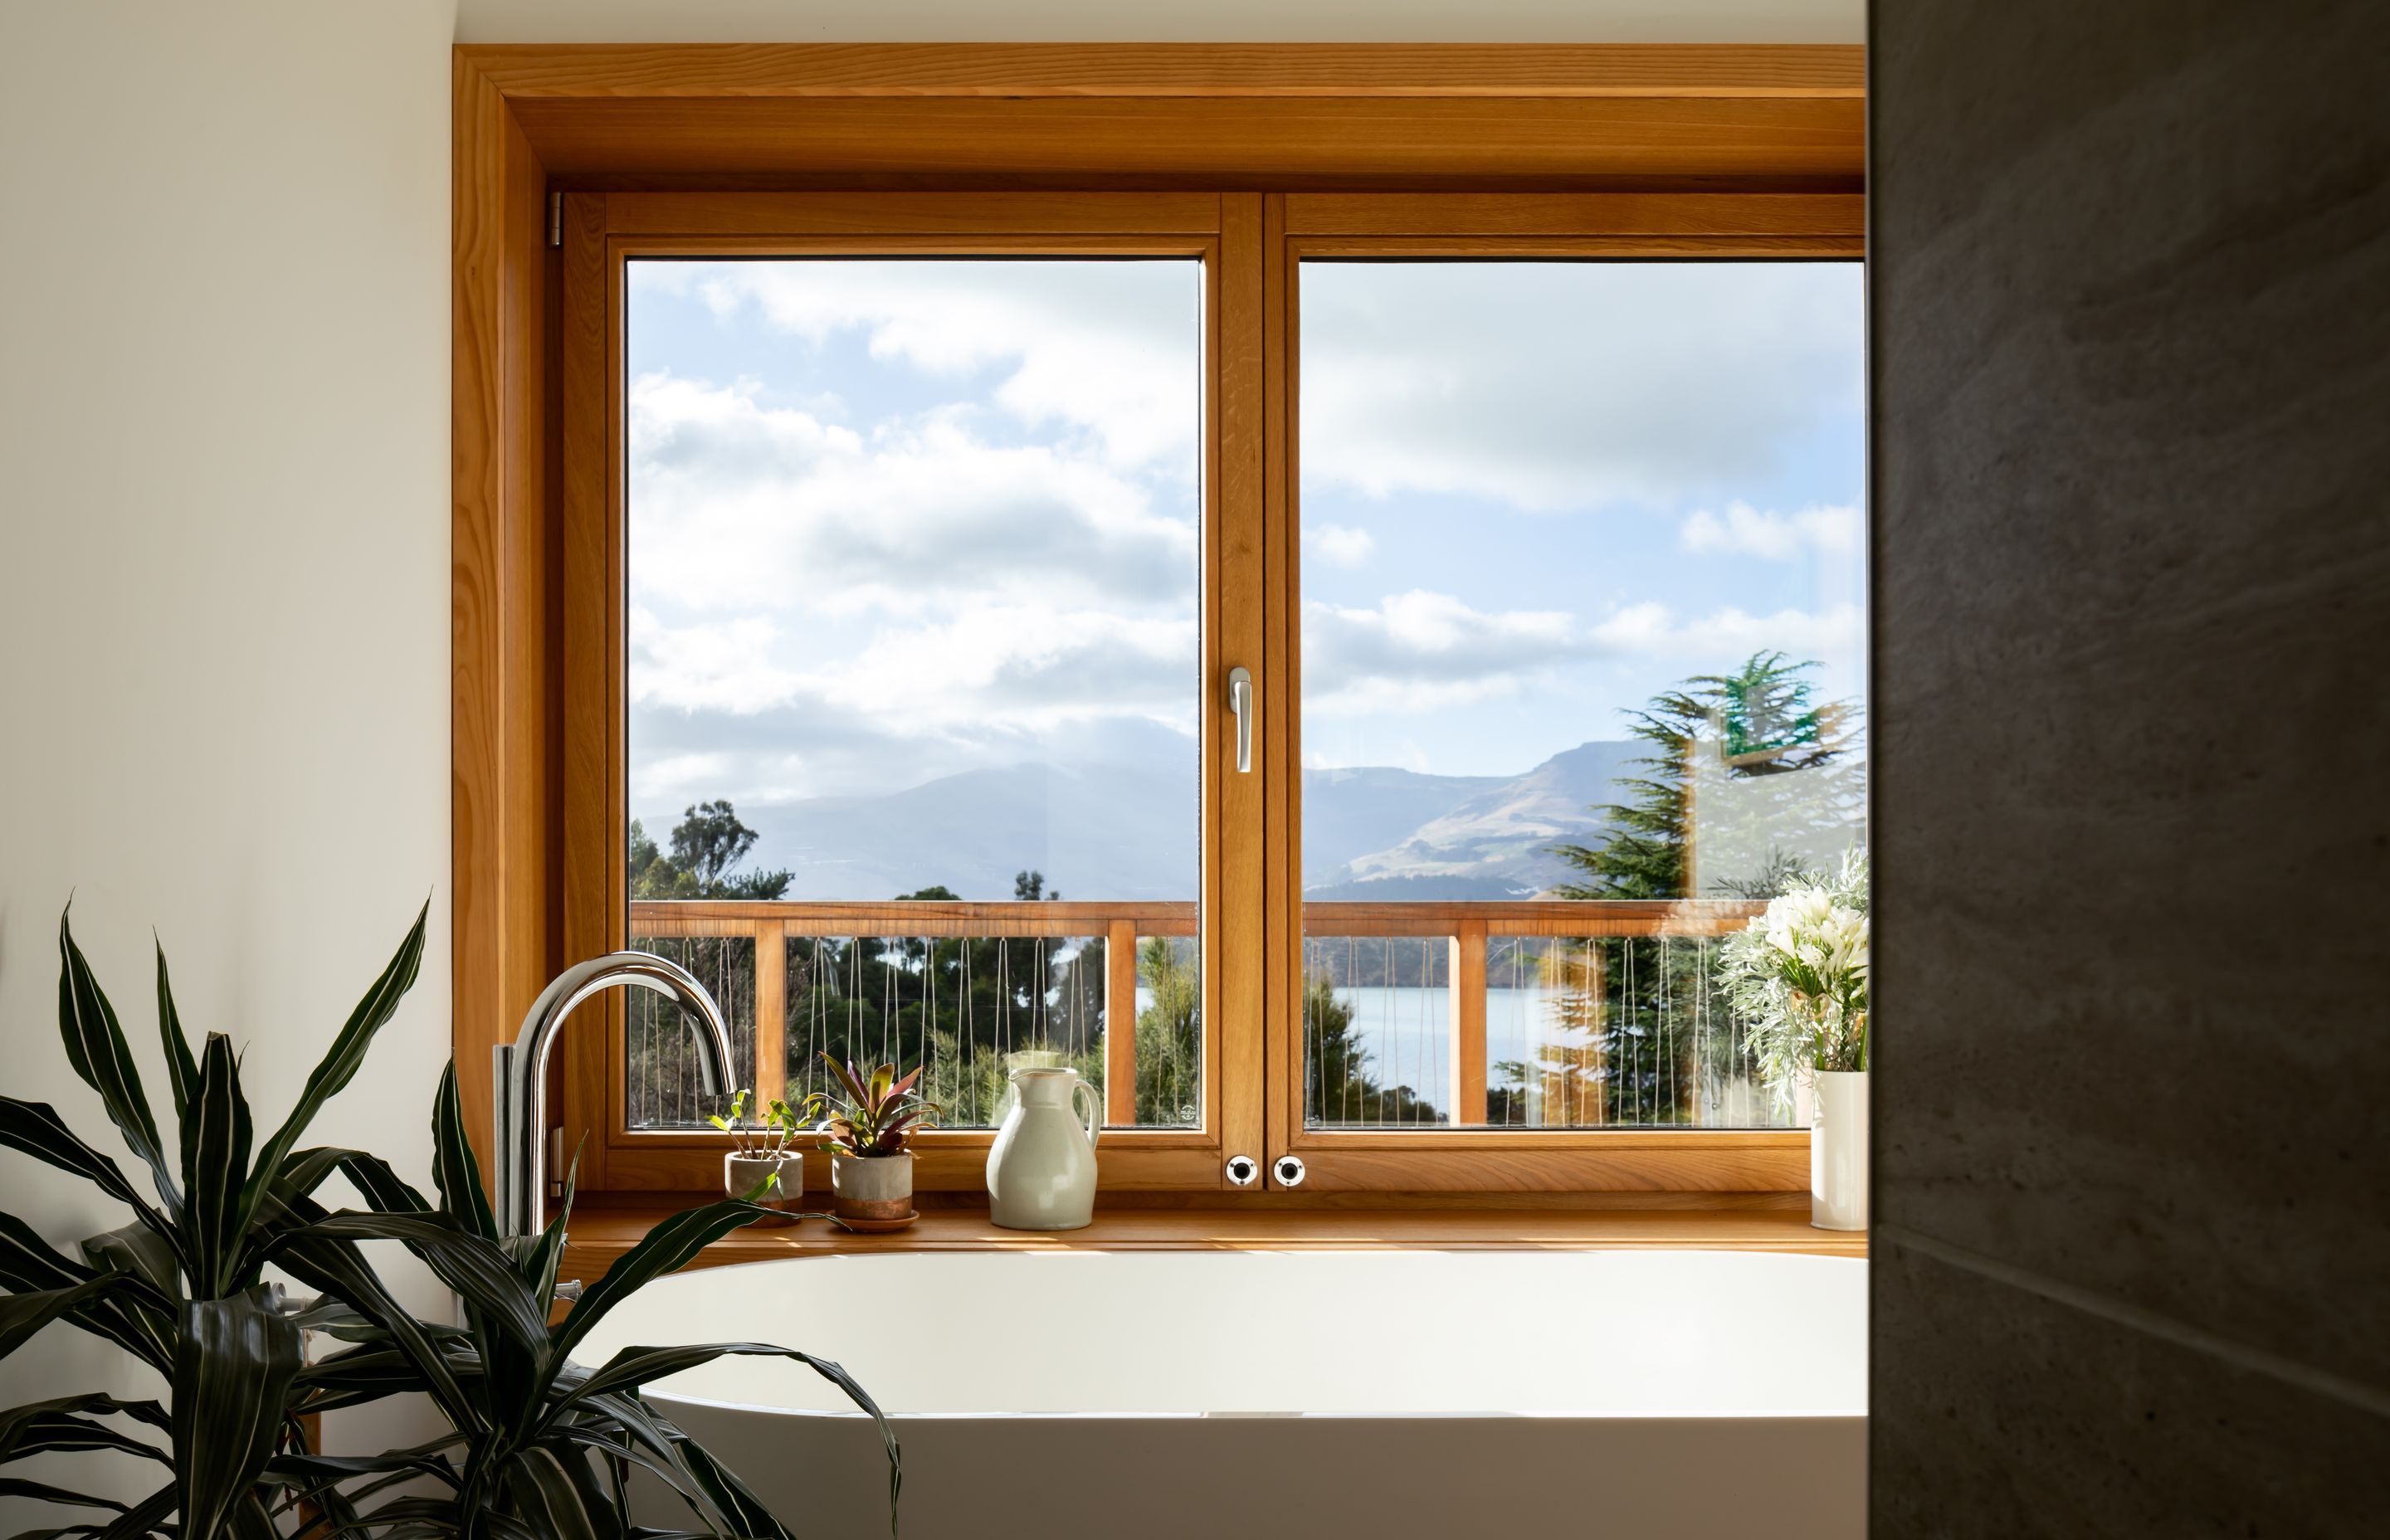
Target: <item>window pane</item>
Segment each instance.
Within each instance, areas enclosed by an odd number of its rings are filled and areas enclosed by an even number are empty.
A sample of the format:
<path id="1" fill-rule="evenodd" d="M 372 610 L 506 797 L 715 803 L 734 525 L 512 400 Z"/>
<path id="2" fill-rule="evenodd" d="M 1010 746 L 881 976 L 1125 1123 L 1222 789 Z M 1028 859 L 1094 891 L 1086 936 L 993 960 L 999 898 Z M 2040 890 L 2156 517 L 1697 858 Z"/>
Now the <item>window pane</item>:
<path id="1" fill-rule="evenodd" d="M 1832 870 L 1864 838 L 1862 273 L 1850 263 L 1313 262 L 1301 274 L 1300 481 L 1305 1120 L 1313 1126 L 1776 1125 L 1792 1117 L 1757 1087 L 1742 1032 L 1717 982 L 1716 941 L 1801 872 Z"/>
<path id="2" fill-rule="evenodd" d="M 736 934 L 746 950 L 725 980 L 752 1017 L 778 1004 L 779 1071 L 790 1097 L 821 1085 L 819 1054 L 920 1066 L 949 1127 L 989 1123 L 1009 1063 L 1067 1063 L 1101 1089 L 1109 1071 L 1135 1070 L 1138 1123 L 1183 1126 L 1201 1101 L 1194 1011 L 1169 1017 L 1192 975 L 1199 882 L 1201 263 L 1187 260 L 635 259 L 627 276 L 628 824 L 633 937 Z M 634 1040 L 628 1113 L 635 1126 L 686 1126 L 705 1113 L 664 1048 L 642 1061 Z M 1139 1019 L 1112 1042 L 1108 1007 L 1134 996 Z"/>

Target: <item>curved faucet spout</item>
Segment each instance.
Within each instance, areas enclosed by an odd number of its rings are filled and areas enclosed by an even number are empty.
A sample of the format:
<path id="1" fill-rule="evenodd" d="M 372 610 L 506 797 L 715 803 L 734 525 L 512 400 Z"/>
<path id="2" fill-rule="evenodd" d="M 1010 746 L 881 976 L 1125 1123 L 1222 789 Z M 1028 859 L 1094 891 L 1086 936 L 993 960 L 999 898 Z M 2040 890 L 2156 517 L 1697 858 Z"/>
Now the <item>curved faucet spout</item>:
<path id="1" fill-rule="evenodd" d="M 559 975 L 532 1005 L 514 1044 L 496 1047 L 494 1110 L 497 1163 L 497 1222 L 502 1237 L 528 1236 L 540 1231 L 546 1190 L 546 1096 L 547 1061 L 559 1028 L 579 1004 L 608 989 L 628 986 L 647 987 L 670 996 L 682 1007 L 698 1040 L 700 1087 L 708 1095 L 726 1095 L 732 1082 L 730 1040 L 726 1024 L 716 1003 L 694 976 L 667 958 L 638 951 L 620 951 L 577 964 Z"/>

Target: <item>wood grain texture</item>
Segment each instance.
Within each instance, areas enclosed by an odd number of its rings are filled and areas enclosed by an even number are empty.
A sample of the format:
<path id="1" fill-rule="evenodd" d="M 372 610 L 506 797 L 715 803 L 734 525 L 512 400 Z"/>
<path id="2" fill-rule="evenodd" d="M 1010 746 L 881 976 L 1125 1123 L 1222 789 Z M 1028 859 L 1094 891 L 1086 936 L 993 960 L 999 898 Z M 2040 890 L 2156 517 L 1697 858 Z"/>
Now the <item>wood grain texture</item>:
<path id="1" fill-rule="evenodd" d="M 891 1236 L 854 1236 L 818 1219 L 786 1227 L 740 1230 L 706 1249 L 691 1265 L 700 1267 L 811 1256 L 883 1252 L 1291 1250 L 1384 1251 L 1705 1250 L 1770 1251 L 1864 1258 L 1866 1236 L 1816 1230 L 1804 1209 L 1572 1210 L 1552 1209 L 1341 1210 L 1229 1207 L 1189 1210 L 1100 1206 L 1091 1226 L 1073 1232 L 1028 1232 L 999 1229 L 974 1205 L 925 1209 L 915 1226 Z M 564 1263 L 569 1276 L 594 1278 L 675 1206 L 650 1203 L 575 1211 Z"/>
<path id="2" fill-rule="evenodd" d="M 509 98 L 646 98 L 1155 96 L 1770 96 L 1857 98 L 1865 93 L 1865 50 L 1857 45 L 1543 45 L 862 44 L 684 45 L 465 45 L 456 50 Z"/>
<path id="3" fill-rule="evenodd" d="M 968 192 L 742 193 L 648 192 L 618 194 L 608 208 L 612 233 L 629 236 L 912 236 L 1217 234 L 1221 200 L 1213 193 Z"/>
<path id="4" fill-rule="evenodd" d="M 1486 922 L 1464 918 L 1448 944 L 1452 1030 L 1449 1042 L 1447 1083 L 1452 1088 L 1451 1122 L 1465 1126 L 1484 1123 L 1487 1119 L 1486 992 Z"/>
<path id="5" fill-rule="evenodd" d="M 1446 193 L 1408 194 L 1291 193 L 1285 198 L 1287 231 L 1296 236 L 1405 236 L 1429 237 L 1523 236 L 1599 237 L 1645 236 L 1862 236 L 1865 228 L 1865 199 L 1857 194 L 1651 192 L 1648 193 Z"/>
<path id="6" fill-rule="evenodd" d="M 1722 178 L 1741 186 L 1792 181 L 1811 190 L 1856 190 L 1864 171 L 1863 103 L 1853 97 L 1716 96 L 1617 97 L 951 98 L 520 99 L 511 105 L 542 160 L 556 175 L 925 177 L 959 188 L 978 178 L 1034 178 L 1042 185 L 1266 190 L 1288 186 L 1576 188 L 1629 179 L 1686 187 Z"/>
<path id="7" fill-rule="evenodd" d="M 452 1036 L 468 1126 L 486 1171 L 494 1168 L 488 1133 L 493 1046 L 506 1040 L 545 981 L 553 944 L 549 657 L 547 606 L 546 276 L 541 237 L 545 222 L 545 173 L 495 87 L 460 58 L 452 81 Z"/>
<path id="8" fill-rule="evenodd" d="M 1117 918 L 1107 925 L 1106 965 L 1105 1065 L 1106 1124 L 1125 1127 L 1136 1123 L 1136 1035 L 1138 935 L 1135 922 Z"/>
<path id="9" fill-rule="evenodd" d="M 574 193 L 562 198 L 558 320 L 561 579 L 563 596 L 613 592 L 619 578 L 610 438 L 613 377 L 608 344 L 611 302 L 605 252 L 606 195 Z M 562 884 L 559 893 L 567 957 L 596 956 L 619 946 L 626 870 L 615 852 L 615 827 L 620 821 L 616 644 L 620 621 L 611 605 L 562 602 L 559 690 L 562 718 Z M 566 1149 L 580 1151 L 582 1184 L 598 1189 L 609 1186 L 606 1132 L 613 1118 L 610 1064 L 623 1040 L 623 1001 L 611 991 L 579 1008 L 587 1015 L 562 1041 L 563 1088 L 559 1105 Z"/>
<path id="10" fill-rule="evenodd" d="M 1433 1135 L 1413 1149 L 1322 1147 L 1316 1136 L 1297 1138 L 1294 1145 L 1308 1167 L 1305 1190 L 1376 1189 L 1481 1192 L 1609 1190 L 1681 1191 L 1686 1190 L 1804 1192 L 1809 1186 L 1809 1158 L 1805 1132 L 1798 1148 L 1772 1145 L 1762 1136 L 1742 1136 L 1744 1143 L 1705 1146 L 1687 1142 L 1660 1148 L 1605 1145 L 1601 1135 L 1573 1135 L 1576 1148 L 1520 1148 L 1526 1141 L 1495 1132 L 1496 1147 L 1459 1143 L 1462 1135 Z"/>
<path id="11" fill-rule="evenodd" d="M 1206 842 L 1219 873 L 1217 900 L 1205 927 L 1217 943 L 1206 1015 L 1216 1033 L 1217 1113 L 1211 1123 L 1222 1142 L 1213 1181 L 1225 1183 L 1225 1159 L 1233 1153 L 1259 1157 L 1264 1148 L 1266 908 L 1266 761 L 1275 749 L 1262 738 L 1261 711 L 1256 710 L 1254 760 L 1246 771 L 1237 768 L 1235 719 L 1227 709 L 1228 672 L 1243 665 L 1263 680 L 1267 654 L 1264 597 L 1264 208 L 1258 193 L 1230 193 L 1222 197 L 1222 231 L 1216 286 L 1213 421 L 1217 423 L 1213 593 L 1218 645 L 1206 683 L 1214 703 L 1209 764 L 1220 790 Z"/>

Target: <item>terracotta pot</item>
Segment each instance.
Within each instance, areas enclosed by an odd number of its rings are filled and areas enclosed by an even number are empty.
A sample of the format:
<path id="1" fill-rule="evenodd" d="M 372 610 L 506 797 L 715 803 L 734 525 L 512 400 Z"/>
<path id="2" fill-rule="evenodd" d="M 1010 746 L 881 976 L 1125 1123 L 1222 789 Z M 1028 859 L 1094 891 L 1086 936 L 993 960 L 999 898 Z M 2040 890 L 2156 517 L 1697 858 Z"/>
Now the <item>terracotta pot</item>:
<path id="1" fill-rule="evenodd" d="M 909 1151 L 891 1156 L 861 1157 L 834 1153 L 831 1164 L 832 1209 L 841 1218 L 878 1221 L 906 1219 L 914 1213 L 914 1155 Z"/>
<path id="2" fill-rule="evenodd" d="M 744 1198 L 768 1177 L 777 1174 L 778 1185 L 754 1201 L 776 1210 L 795 1211 L 803 1197 L 803 1183 L 802 1156 L 794 1150 L 773 1155 L 748 1155 L 734 1151 L 724 1156 L 724 1189 L 728 1197 Z M 796 1224 L 794 1211 L 783 1217 L 755 1221 L 760 1226 Z"/>

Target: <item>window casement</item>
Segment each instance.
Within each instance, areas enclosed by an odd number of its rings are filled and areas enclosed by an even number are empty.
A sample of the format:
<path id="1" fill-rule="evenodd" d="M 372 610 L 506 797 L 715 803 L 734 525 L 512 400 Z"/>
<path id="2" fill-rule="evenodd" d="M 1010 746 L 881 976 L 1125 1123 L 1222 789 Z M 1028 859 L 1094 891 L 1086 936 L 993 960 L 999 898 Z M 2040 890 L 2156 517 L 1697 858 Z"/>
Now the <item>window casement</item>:
<path id="1" fill-rule="evenodd" d="M 1716 826 L 1689 897 L 1556 897 L 1546 853 L 1574 837 L 1529 827 L 1492 859 L 1491 892 L 1338 868 L 1304 834 L 1346 816 L 1319 765 L 1361 764 L 1405 724 L 1496 741 L 1586 705 L 1552 659 L 1599 656 L 1589 619 L 1539 653 L 1535 617 L 1586 548 L 1559 538 L 1497 558 L 1474 547 L 1502 535 L 1446 470 L 1413 476 L 1434 492 L 1372 536 L 1323 515 L 1330 496 L 1369 498 L 1371 471 L 1305 470 L 1389 456 L 1388 443 L 1322 439 L 1386 408 L 1319 382 L 1368 378 L 1371 348 L 1399 340 L 1416 361 L 1454 333 L 1424 323 L 1494 290 L 1526 344 L 1538 304 L 1641 310 L 1664 336 L 1669 306 L 1842 305 L 1793 332 L 1855 321 L 1861 198 L 1813 175 L 1697 189 L 1517 190 L 1490 176 L 1421 174 L 1422 191 L 1302 185 L 1281 191 L 1083 175 L 1090 186 L 875 186 L 726 189 L 652 168 L 609 175 L 554 166 L 539 180 L 554 245 L 498 275 L 542 302 L 498 307 L 514 341 L 541 340 L 547 366 L 478 385 L 544 425 L 535 459 L 493 479 L 459 443 L 458 1046 L 468 1091 L 509 1000 L 563 962 L 632 943 L 682 956 L 725 996 L 750 1084 L 765 1096 L 800 1091 L 814 1050 L 935 1059 L 954 1111 L 917 1144 L 924 1189 L 977 1189 L 992 1134 L 984 1097 L 1009 1051 L 1073 1055 L 1105 1089 L 1102 1182 L 1111 1191 L 1241 1190 L 1238 1201 L 1311 1201 L 1310 1194 L 1478 1192 L 1769 1194 L 1805 1187 L 1807 1135 L 1731 1074 L 1732 1031 L 1704 986 L 1705 947 L 1758 906 L 1728 892 L 1774 836 Z M 1194 807 L 1183 811 L 1185 890 L 1105 872 L 1099 850 L 1050 878 L 1073 896 L 910 898 L 822 878 L 780 899 L 632 886 L 630 818 L 709 799 L 700 776 L 633 786 L 634 767 L 706 751 L 701 726 L 666 744 L 634 705 L 633 628 L 650 573 L 687 560 L 739 566 L 738 522 L 715 522 L 695 554 L 642 468 L 670 348 L 642 293 L 695 294 L 760 327 L 765 281 L 902 289 L 919 280 L 1107 285 L 1120 263 L 1149 264 L 1161 296 L 1186 275 L 1185 349 L 1199 368 L 1174 411 L 1189 442 L 1187 562 L 1155 579 L 1169 625 L 1189 622 L 1182 690 L 1152 712 L 1185 741 Z M 718 1186 L 720 1150 L 669 1058 L 675 1024 L 615 995 L 565 1037 L 557 1132 L 585 1189 L 703 1191 Z M 1375 718 L 1306 673 L 1306 617 L 1322 657 L 1409 622 L 1338 596 L 1346 558 L 1368 547 L 1412 572 L 1449 565 L 1448 613 L 1412 615 L 1419 626 L 1484 624 L 1543 673 L 1504 716 L 1459 688 L 1377 678 Z M 1815 725 L 1756 743 L 1714 716 L 1689 731 L 1687 801 L 1722 810 L 1769 755 L 1827 763 Z M 1679 545 L 1857 541 L 1856 531 L 1722 507 Z M 1817 849 L 1840 837 L 1864 756 L 1857 725 L 1831 719 L 1845 777 Z M 1588 615 L 1645 559 L 1619 545 L 1582 579 Z M 1816 644 L 1743 628 L 1716 664 Z M 1165 1041 L 1156 967 L 1200 1001 Z M 474 508 L 469 483 L 534 516 L 517 528 Z M 1625 734 L 1571 720 L 1540 752 Z M 825 660 L 872 622 L 822 621 Z M 1187 1051 L 1165 1091 L 1143 1053 Z M 1513 497 L 1531 523 L 1554 499 L 1532 485 Z M 942 880 L 928 869 L 880 884 L 913 894 Z M 477 653 L 483 597 L 504 623 Z M 803 857 L 759 845 L 753 864 L 787 867 Z M 613 129 L 564 156 L 619 152 Z M 1243 722 L 1228 681 L 1239 669 L 1252 685 Z M 469 318 L 460 281 L 460 422 Z M 851 329 L 842 358 L 885 349 Z M 1240 1155 L 1262 1172 L 1250 1187 L 1228 1175 Z M 1444 776 L 1460 792 L 1498 776 Z"/>

